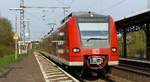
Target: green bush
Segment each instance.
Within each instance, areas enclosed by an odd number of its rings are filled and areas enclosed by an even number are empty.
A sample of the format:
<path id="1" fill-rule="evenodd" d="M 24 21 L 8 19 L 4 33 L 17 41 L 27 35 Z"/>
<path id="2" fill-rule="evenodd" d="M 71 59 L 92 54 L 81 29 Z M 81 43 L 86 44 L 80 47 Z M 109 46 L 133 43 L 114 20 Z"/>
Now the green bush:
<path id="1" fill-rule="evenodd" d="M 3 67 L 9 64 L 11 64 L 17 61 L 18 60 L 19 60 L 24 57 L 23 56 L 22 54 L 18 54 L 18 59 L 15 59 L 15 55 L 6 55 L 2 57 L 0 57 L 0 71 L 1 71 L 5 68 Z"/>
<path id="2" fill-rule="evenodd" d="M 9 55 L 13 53 L 14 53 L 14 49 L 10 47 L 9 47 L 6 45 L 0 45 L 0 57 L 3 57 L 5 55 Z"/>
<path id="3" fill-rule="evenodd" d="M 7 19 L 2 17 L 0 17 L 0 39 L 1 37 L 0 42 L 0 57 L 3 57 L 5 55 L 9 55 L 14 53 L 14 51 L 15 43 L 13 39 L 13 34 L 11 22 Z"/>

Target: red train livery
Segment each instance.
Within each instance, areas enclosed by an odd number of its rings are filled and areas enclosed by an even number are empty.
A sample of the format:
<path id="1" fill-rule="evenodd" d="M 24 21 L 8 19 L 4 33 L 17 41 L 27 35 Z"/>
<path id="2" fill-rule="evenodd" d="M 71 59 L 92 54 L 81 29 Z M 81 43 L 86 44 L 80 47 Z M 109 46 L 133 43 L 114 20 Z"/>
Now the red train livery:
<path id="1" fill-rule="evenodd" d="M 118 44 L 116 28 L 115 24 L 112 17 L 110 16 L 108 16 L 96 14 L 92 12 L 73 12 L 65 18 L 64 19 L 62 22 L 60 27 L 54 32 L 49 36 L 49 38 L 51 45 L 52 48 L 50 58 L 56 62 L 63 65 L 71 67 L 83 67 L 87 69 L 94 70 L 100 70 L 98 71 L 104 70 L 108 72 L 109 71 L 109 67 L 114 65 L 118 65 Z"/>

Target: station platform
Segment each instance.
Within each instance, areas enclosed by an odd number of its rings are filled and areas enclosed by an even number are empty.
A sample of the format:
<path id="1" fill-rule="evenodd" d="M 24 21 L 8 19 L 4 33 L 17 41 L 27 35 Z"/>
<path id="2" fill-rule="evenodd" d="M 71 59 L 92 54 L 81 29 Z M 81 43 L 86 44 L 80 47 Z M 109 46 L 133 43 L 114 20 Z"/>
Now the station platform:
<path id="1" fill-rule="evenodd" d="M 131 61 L 134 62 L 141 63 L 145 63 L 150 64 L 150 60 L 143 59 L 133 58 L 119 58 L 119 60 Z"/>
<path id="2" fill-rule="evenodd" d="M 150 65 L 150 61 L 146 60 L 142 60 L 131 58 L 119 58 L 119 65 L 123 65 L 129 67 L 129 66 L 132 67 L 142 70 L 146 70 L 150 71 L 150 67 L 149 69 Z"/>
<path id="3" fill-rule="evenodd" d="M 7 66 L 7 67 L 5 68 L 10 70 L 8 71 L 4 74 L 0 76 L 0 82 L 45 82 L 44 78 L 41 71 L 37 61 L 34 55 L 33 54 L 29 54 L 29 55 L 25 57 L 21 60 L 13 64 Z"/>

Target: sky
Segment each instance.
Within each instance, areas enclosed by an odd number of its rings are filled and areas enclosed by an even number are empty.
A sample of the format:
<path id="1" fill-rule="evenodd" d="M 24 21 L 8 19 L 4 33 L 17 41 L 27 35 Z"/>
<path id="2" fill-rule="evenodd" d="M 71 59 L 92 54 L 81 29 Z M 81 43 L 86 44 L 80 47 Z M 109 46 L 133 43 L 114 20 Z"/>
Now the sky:
<path id="1" fill-rule="evenodd" d="M 91 11 L 95 12 L 99 14 L 107 15 L 111 15 L 114 19 L 114 20 L 118 20 L 133 13 L 140 11 L 147 8 L 147 1 L 149 0 L 24 0 L 25 2 L 25 6 L 31 6 L 38 7 L 36 6 L 52 7 L 56 7 L 69 6 L 71 7 L 66 14 L 66 16 L 69 12 L 76 11 Z M 25 20 L 29 19 L 30 21 L 30 39 L 33 40 L 39 40 L 50 31 L 51 27 L 49 24 L 50 23 L 56 23 L 55 28 L 55 30 L 60 23 L 59 22 L 64 18 L 64 14 L 63 9 L 51 9 L 47 8 L 49 9 L 25 9 Z M 0 0 L 0 16 L 2 16 L 8 18 L 11 22 L 13 26 L 13 30 L 15 27 L 15 19 L 16 15 L 19 16 L 19 12 L 17 11 L 11 11 L 8 9 L 13 8 L 18 8 L 20 0 Z"/>

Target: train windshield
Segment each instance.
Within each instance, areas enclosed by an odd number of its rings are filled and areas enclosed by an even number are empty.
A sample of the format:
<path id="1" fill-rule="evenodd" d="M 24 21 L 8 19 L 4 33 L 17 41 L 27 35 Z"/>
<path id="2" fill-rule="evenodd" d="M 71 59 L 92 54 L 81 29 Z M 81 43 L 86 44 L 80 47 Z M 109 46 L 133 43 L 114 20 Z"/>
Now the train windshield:
<path id="1" fill-rule="evenodd" d="M 89 48 L 102 48 L 110 46 L 109 45 L 109 41 L 108 43 L 109 39 L 109 32 L 108 23 L 80 23 L 78 24 L 79 26 L 81 37 L 82 43 L 82 47 Z"/>

